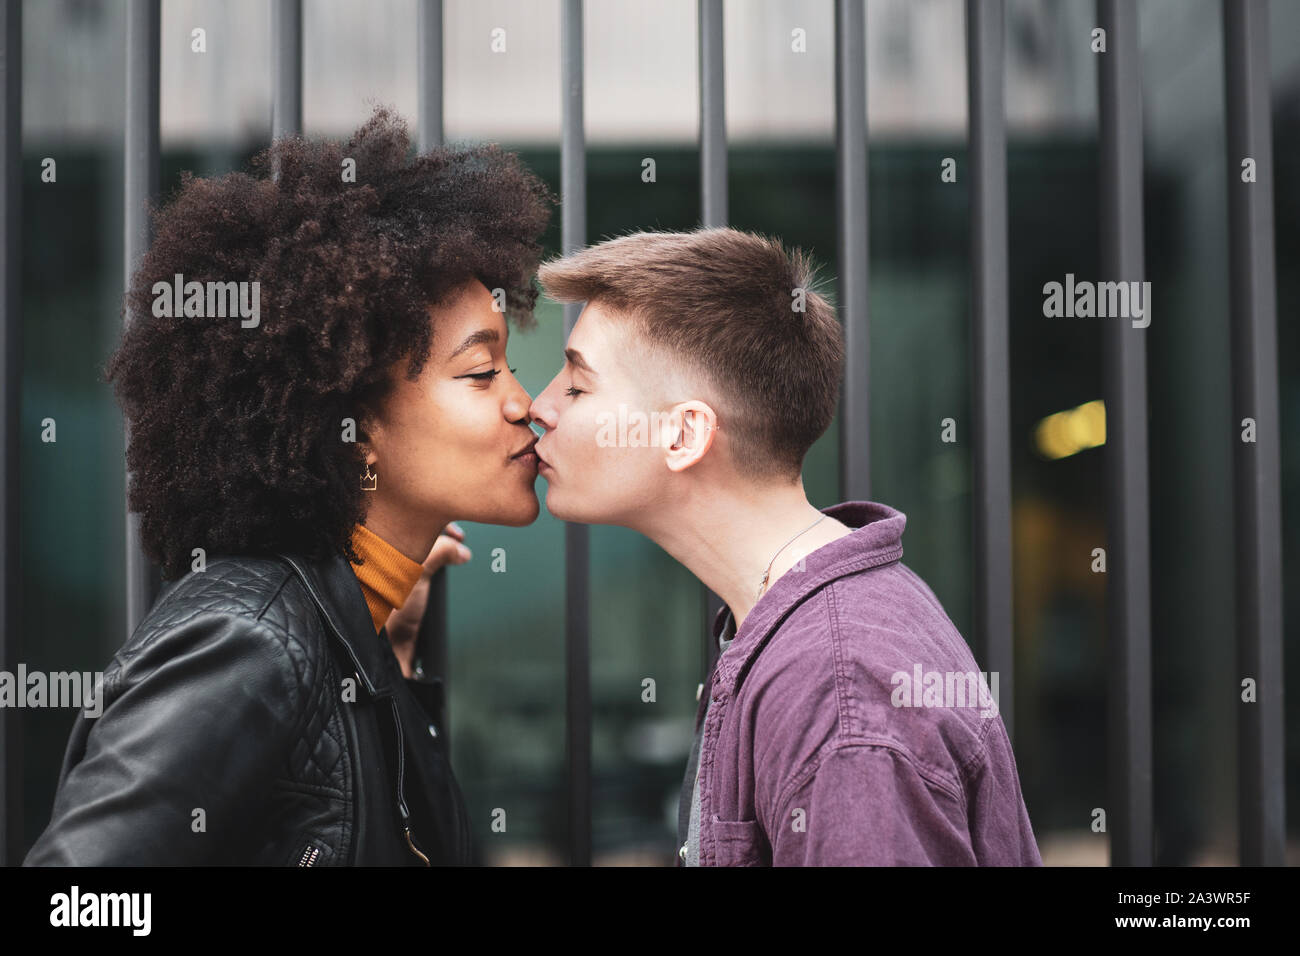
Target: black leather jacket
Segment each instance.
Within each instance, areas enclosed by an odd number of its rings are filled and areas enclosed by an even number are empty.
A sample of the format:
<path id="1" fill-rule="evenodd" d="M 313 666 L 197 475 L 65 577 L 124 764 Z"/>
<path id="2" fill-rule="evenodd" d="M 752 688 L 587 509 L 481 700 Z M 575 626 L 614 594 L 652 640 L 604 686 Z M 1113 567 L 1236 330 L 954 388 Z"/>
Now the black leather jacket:
<path id="1" fill-rule="evenodd" d="M 273 557 L 221 556 L 165 587 L 148 614 L 105 670 L 100 717 L 78 714 L 67 747 L 50 823 L 27 855 L 24 865 L 424 865 L 472 863 L 470 838 L 463 798 L 445 756 L 441 729 L 432 725 L 442 687 L 435 681 L 404 678 L 384 632 L 376 634 L 359 582 L 343 554 L 319 562 L 284 554 Z"/>

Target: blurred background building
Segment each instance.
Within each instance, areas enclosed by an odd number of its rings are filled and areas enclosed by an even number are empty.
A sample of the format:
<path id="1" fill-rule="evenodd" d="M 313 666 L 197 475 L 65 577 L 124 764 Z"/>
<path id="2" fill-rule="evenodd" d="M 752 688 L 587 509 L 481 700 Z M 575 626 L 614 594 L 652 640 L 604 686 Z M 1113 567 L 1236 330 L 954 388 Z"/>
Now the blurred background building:
<path id="1" fill-rule="evenodd" d="M 1006 26 L 1017 751 L 1027 806 L 1047 864 L 1106 864 L 1107 836 L 1090 832 L 1092 808 L 1106 805 L 1105 578 L 1090 571 L 1092 548 L 1106 545 L 1101 448 L 1063 455 L 1035 438 L 1043 418 L 1101 398 L 1100 321 L 1043 321 L 1043 282 L 1099 272 L 1096 65 L 1088 37 L 1096 21 L 1093 0 L 1008 0 Z M 1228 268 L 1222 18 L 1218 0 L 1141 0 L 1147 267 L 1154 294 L 1149 356 L 1157 863 L 1235 863 L 1234 609 Z M 24 318 L 22 474 L 23 658 L 33 670 L 99 669 L 124 641 L 122 419 L 98 373 L 120 331 L 125 4 L 117 0 L 43 0 L 23 6 Z M 959 0 L 870 0 L 867 4 L 871 294 L 872 496 L 907 513 L 904 561 L 928 581 L 963 634 L 970 634 L 971 584 L 970 405 L 970 272 L 964 4 Z M 564 526 L 544 513 L 529 529 L 466 525 L 474 561 L 450 571 L 452 752 L 485 863 L 564 861 Z M 624 529 L 591 529 L 594 852 L 597 863 L 673 863 L 676 807 L 702 674 L 699 584 L 652 543 Z M 814 254 L 831 293 L 836 279 L 833 6 L 828 0 L 727 0 L 724 13 L 731 222 L 735 227 L 776 234 Z M 637 229 L 692 228 L 700 220 L 695 0 L 626 0 L 585 4 L 589 240 Z M 241 167 L 269 138 L 271 65 L 267 5 L 261 0 L 165 0 L 162 6 L 162 196 L 184 168 L 211 175 Z M 558 0 L 446 0 L 446 137 L 503 142 L 558 190 L 560 105 Z M 1288 674 L 1295 676 L 1300 597 L 1300 358 L 1295 317 L 1300 303 L 1300 3 L 1270 4 Z M 415 0 L 305 0 L 304 128 L 308 136 L 346 137 L 382 102 L 416 118 Z M 29 846 L 47 821 L 72 712 L 43 709 L 25 714 L 25 822 Z M 535 332 L 511 336 L 511 360 L 534 395 L 561 365 L 561 309 L 544 301 Z M 837 424 L 809 455 L 804 482 L 818 507 L 836 501 Z M 1289 821 L 1297 820 L 1295 694 L 1287 717 Z M 58 188 L 40 182 L 42 158 L 58 159 Z M 958 421 L 959 442 L 939 442 L 940 419 Z M 59 420 L 59 442 L 40 442 L 43 417 Z M 505 548 L 506 574 L 489 571 L 493 548 Z M 957 159 L 957 182 L 941 181 L 941 162 Z M 507 812 L 504 834 L 489 827 L 496 807 Z M 657 701 L 641 700 L 645 677 L 655 678 Z M 193 29 L 206 31 L 206 52 L 191 50 Z M 655 159 L 655 182 L 642 181 L 643 159 Z M 547 245 L 559 249 L 558 216 Z"/>

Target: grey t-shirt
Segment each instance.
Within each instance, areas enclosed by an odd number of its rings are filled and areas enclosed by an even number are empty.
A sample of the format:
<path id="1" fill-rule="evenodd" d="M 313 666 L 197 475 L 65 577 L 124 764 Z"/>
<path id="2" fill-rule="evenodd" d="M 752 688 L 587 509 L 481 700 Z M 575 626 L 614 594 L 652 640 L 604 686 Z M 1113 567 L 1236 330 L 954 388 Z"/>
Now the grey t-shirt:
<path id="1" fill-rule="evenodd" d="M 693 742 L 684 783 L 683 795 L 688 781 L 691 793 L 690 805 L 684 833 L 682 824 L 684 815 L 679 812 L 679 853 L 686 866 L 699 866 L 700 799 L 698 767 L 703 730 L 711 703 L 706 703 L 706 709 Z M 719 657 L 735 638 L 734 617 L 727 611 L 722 631 L 718 638 Z M 702 691 L 708 694 L 708 687 Z"/>

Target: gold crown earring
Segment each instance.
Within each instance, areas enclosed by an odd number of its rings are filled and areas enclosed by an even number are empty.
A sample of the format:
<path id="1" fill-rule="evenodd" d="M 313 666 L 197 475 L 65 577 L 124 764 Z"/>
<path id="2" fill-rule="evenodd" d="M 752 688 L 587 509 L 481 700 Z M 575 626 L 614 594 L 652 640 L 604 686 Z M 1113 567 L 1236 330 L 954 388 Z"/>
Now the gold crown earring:
<path id="1" fill-rule="evenodd" d="M 361 478 L 361 490 L 374 491 L 377 487 L 377 474 L 372 474 L 370 464 L 367 463 L 365 472 Z"/>

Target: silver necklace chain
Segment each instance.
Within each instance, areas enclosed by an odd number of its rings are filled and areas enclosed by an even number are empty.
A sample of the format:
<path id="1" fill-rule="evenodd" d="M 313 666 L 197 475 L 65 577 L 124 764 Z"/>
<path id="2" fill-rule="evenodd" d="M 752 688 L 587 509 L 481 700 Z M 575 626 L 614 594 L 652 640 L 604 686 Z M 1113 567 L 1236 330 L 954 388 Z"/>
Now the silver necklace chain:
<path id="1" fill-rule="evenodd" d="M 762 596 L 767 585 L 772 565 L 780 554 L 787 547 L 797 538 L 808 531 L 827 516 L 823 514 L 815 521 L 810 525 L 795 535 L 790 539 L 774 554 L 767 567 L 764 573 L 756 596 L 756 600 Z"/>

